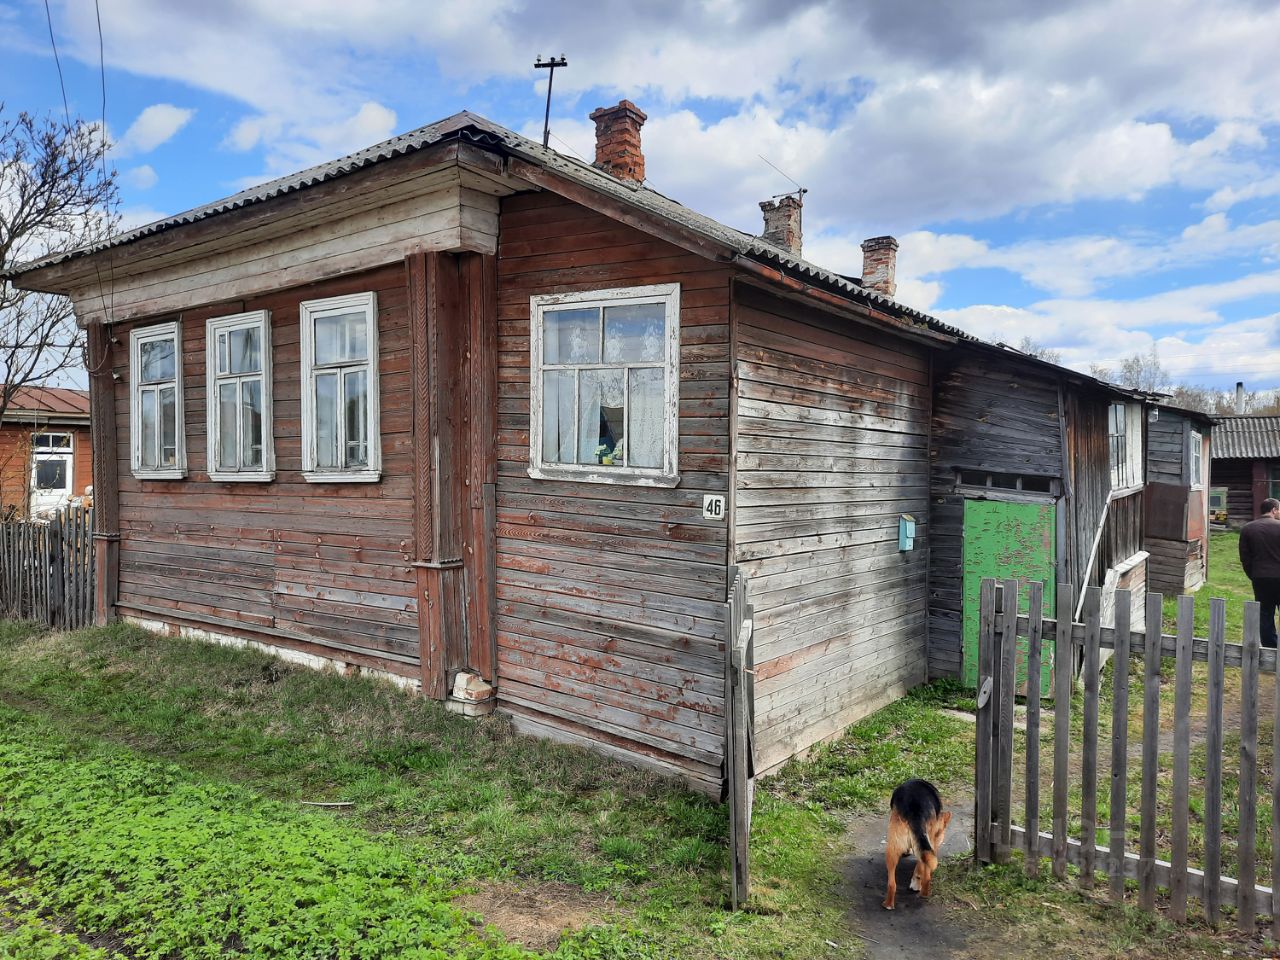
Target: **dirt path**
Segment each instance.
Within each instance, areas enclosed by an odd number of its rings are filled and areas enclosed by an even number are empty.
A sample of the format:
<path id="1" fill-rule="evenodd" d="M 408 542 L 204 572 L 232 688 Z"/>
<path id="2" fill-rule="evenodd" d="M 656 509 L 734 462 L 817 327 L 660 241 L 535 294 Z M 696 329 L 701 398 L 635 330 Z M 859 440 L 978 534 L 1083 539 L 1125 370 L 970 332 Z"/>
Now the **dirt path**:
<path id="1" fill-rule="evenodd" d="M 898 896 L 895 911 L 886 911 L 881 906 L 886 884 L 884 847 L 887 825 L 887 814 L 861 816 L 850 823 L 847 836 L 852 851 L 842 866 L 851 929 L 857 931 L 869 960 L 897 960 L 901 958 L 944 960 L 969 956 L 966 946 L 971 932 L 960 925 L 939 906 L 908 890 L 915 859 L 905 857 L 898 865 Z M 948 804 L 954 815 L 942 851 L 944 856 L 971 852 L 973 832 L 972 798 L 964 797 Z M 946 865 L 939 870 L 935 883 L 946 884 Z"/>

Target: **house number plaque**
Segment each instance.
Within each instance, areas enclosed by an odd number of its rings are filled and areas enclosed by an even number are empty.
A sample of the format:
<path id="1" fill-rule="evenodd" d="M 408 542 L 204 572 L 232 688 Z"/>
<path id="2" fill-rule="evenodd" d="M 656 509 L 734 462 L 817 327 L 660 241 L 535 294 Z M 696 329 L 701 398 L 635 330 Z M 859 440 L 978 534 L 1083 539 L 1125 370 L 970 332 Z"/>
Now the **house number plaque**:
<path id="1" fill-rule="evenodd" d="M 703 502 L 703 515 L 704 519 L 715 520 L 724 520 L 726 517 L 726 497 L 723 495 L 709 495 L 704 495 Z"/>

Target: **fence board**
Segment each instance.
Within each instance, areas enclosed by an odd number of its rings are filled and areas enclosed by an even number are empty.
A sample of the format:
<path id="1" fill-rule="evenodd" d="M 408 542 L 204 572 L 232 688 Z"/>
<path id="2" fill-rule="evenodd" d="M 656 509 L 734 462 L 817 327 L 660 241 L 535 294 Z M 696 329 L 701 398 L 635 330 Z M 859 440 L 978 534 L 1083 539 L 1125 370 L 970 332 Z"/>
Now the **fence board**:
<path id="1" fill-rule="evenodd" d="M 39 620 L 52 627 L 70 629 L 86 626 L 91 622 L 93 571 L 91 511 L 79 505 L 71 505 L 48 522 L 16 521 L 0 524 L 0 613 L 9 618 Z"/>
<path id="2" fill-rule="evenodd" d="M 1007 863 L 1010 855 L 1011 842 L 1014 711 L 1016 691 L 1017 621 L 1019 580 L 1011 579 L 1003 582 L 1002 618 L 999 654 L 999 689 L 1000 706 L 997 719 L 998 727 L 995 815 L 1001 827 L 997 842 L 997 862 Z"/>
<path id="3" fill-rule="evenodd" d="M 1154 910 L 1156 889 L 1155 858 L 1156 834 L 1156 806 L 1158 778 L 1160 654 L 1161 647 L 1155 643 L 1147 645 L 1144 651 L 1144 690 L 1139 859 L 1139 906 L 1148 911 Z M 1148 594 L 1146 609 L 1146 623 L 1161 624 L 1163 596 L 1158 594 Z"/>
<path id="4" fill-rule="evenodd" d="M 996 634 L 995 629 L 996 586 L 994 580 L 984 579 L 980 586 L 980 615 L 978 657 L 978 679 L 979 687 L 975 755 L 975 859 L 979 862 L 991 862 L 992 792 L 990 788 L 993 765 L 992 746 L 993 719 L 997 705 L 992 702 L 990 684 L 993 673 Z"/>
<path id="5" fill-rule="evenodd" d="M 1086 587 L 1083 613 L 1086 625 L 1083 670 L 1084 693 L 1083 716 L 1081 838 L 1084 850 L 1080 879 L 1081 887 L 1092 888 L 1094 881 L 1097 820 L 1097 779 L 1099 726 L 1100 648 L 1099 639 L 1101 608 L 1101 591 L 1097 586 Z"/>
<path id="6" fill-rule="evenodd" d="M 1215 927 L 1220 923 L 1221 834 L 1222 824 L 1222 754 L 1223 738 L 1222 723 L 1224 680 L 1225 600 L 1213 598 L 1210 607 L 1209 662 L 1207 684 L 1205 798 L 1204 849 L 1204 872 L 1206 880 L 1203 902 L 1208 922 Z"/>
<path id="7" fill-rule="evenodd" d="M 1028 586 L 1029 622 L 1027 653 L 1026 719 L 1025 818 L 1028 839 L 1024 846 L 1024 867 L 1031 877 L 1038 876 L 1040 864 L 1039 850 L 1034 840 L 1039 830 L 1040 778 L 1040 686 L 1043 607 L 1043 583 L 1034 580 Z"/>
<path id="8" fill-rule="evenodd" d="M 1062 583 L 1057 590 L 1058 603 L 1057 608 L 1055 658 L 1055 722 L 1053 800 L 1053 843 L 1051 852 L 1054 876 L 1060 879 L 1065 878 L 1067 867 L 1067 816 L 1069 781 L 1070 737 L 1058 734 L 1070 730 L 1071 675 L 1073 662 L 1071 619 L 1074 606 L 1074 586 Z"/>
<path id="9" fill-rule="evenodd" d="M 1188 811 L 1190 764 L 1190 710 L 1192 673 L 1191 644 L 1194 633 L 1194 597 L 1183 595 L 1178 598 L 1177 621 L 1177 642 L 1175 664 L 1174 747 L 1172 794 L 1172 836 L 1170 904 L 1170 915 L 1177 922 L 1185 922 L 1187 905 L 1188 829 Z"/>
<path id="10" fill-rule="evenodd" d="M 1122 902 L 1124 898 L 1124 877 L 1123 870 L 1127 809 L 1129 650 L 1131 626 L 1131 591 L 1124 589 L 1116 592 L 1115 633 L 1116 639 L 1113 684 L 1112 736 L 1109 848 L 1111 852 L 1110 895 L 1115 902 Z M 1027 827 L 1030 832 L 1036 828 L 1028 821 Z"/>
<path id="11" fill-rule="evenodd" d="M 1260 626 L 1259 606 L 1255 601 L 1244 604 L 1244 638 L 1241 674 L 1241 714 L 1239 796 L 1238 879 L 1240 886 L 1240 897 L 1237 908 L 1237 927 L 1240 932 L 1252 935 L 1256 925 L 1256 817 L 1257 703 Z"/>

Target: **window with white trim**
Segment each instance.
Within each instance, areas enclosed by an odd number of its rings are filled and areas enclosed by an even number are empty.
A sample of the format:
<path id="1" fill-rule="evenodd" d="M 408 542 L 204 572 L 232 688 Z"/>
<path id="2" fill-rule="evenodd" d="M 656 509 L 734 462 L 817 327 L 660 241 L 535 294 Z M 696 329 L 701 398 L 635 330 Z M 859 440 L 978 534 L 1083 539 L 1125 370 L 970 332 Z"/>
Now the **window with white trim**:
<path id="1" fill-rule="evenodd" d="M 135 329 L 130 333 L 130 424 L 132 473 L 140 479 L 179 479 L 185 476 L 186 467 L 180 337 L 180 328 L 176 321 Z"/>
<path id="2" fill-rule="evenodd" d="M 1189 463 L 1190 467 L 1190 485 L 1192 489 L 1200 489 L 1204 486 L 1203 465 L 1203 438 L 1201 433 L 1197 431 L 1190 431 Z"/>
<path id="3" fill-rule="evenodd" d="M 32 436 L 32 488 L 38 494 L 72 494 L 74 456 L 71 433 L 37 433 Z"/>
<path id="4" fill-rule="evenodd" d="M 210 479 L 221 481 L 268 481 L 274 478 L 274 461 L 271 404 L 270 320 L 268 311 L 255 312 L 208 319 L 206 327 L 208 472 Z"/>
<path id="5" fill-rule="evenodd" d="M 1115 402 L 1110 404 L 1108 412 L 1108 440 L 1112 491 L 1129 490 L 1142 484 L 1144 475 L 1142 457 L 1142 409 L 1140 404 L 1134 403 Z"/>
<path id="6" fill-rule="evenodd" d="M 304 302 L 300 305 L 302 370 L 303 470 L 305 479 L 314 482 L 370 482 L 380 479 L 381 453 L 379 430 L 377 312 L 375 293 L 366 293 Z"/>
<path id="7" fill-rule="evenodd" d="M 531 374 L 530 475 L 535 477 L 673 487 L 678 482 L 679 344 L 679 284 L 666 284 L 581 293 L 531 297 Z"/>

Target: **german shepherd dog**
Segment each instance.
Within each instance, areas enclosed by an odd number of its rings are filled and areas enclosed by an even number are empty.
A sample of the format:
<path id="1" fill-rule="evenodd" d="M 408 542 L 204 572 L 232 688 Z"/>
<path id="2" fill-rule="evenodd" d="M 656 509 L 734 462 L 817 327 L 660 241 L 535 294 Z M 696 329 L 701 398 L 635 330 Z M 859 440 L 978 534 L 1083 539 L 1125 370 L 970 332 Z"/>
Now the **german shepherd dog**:
<path id="1" fill-rule="evenodd" d="M 909 887 L 924 897 L 930 896 L 932 872 L 937 868 L 937 852 L 943 842 L 952 814 L 944 810 L 938 791 L 931 783 L 921 779 L 911 779 L 898 786 L 892 794 L 885 859 L 888 875 L 887 893 L 882 906 L 888 910 L 894 909 L 897 888 L 896 867 L 901 857 L 909 853 L 915 855 L 918 861 Z"/>

